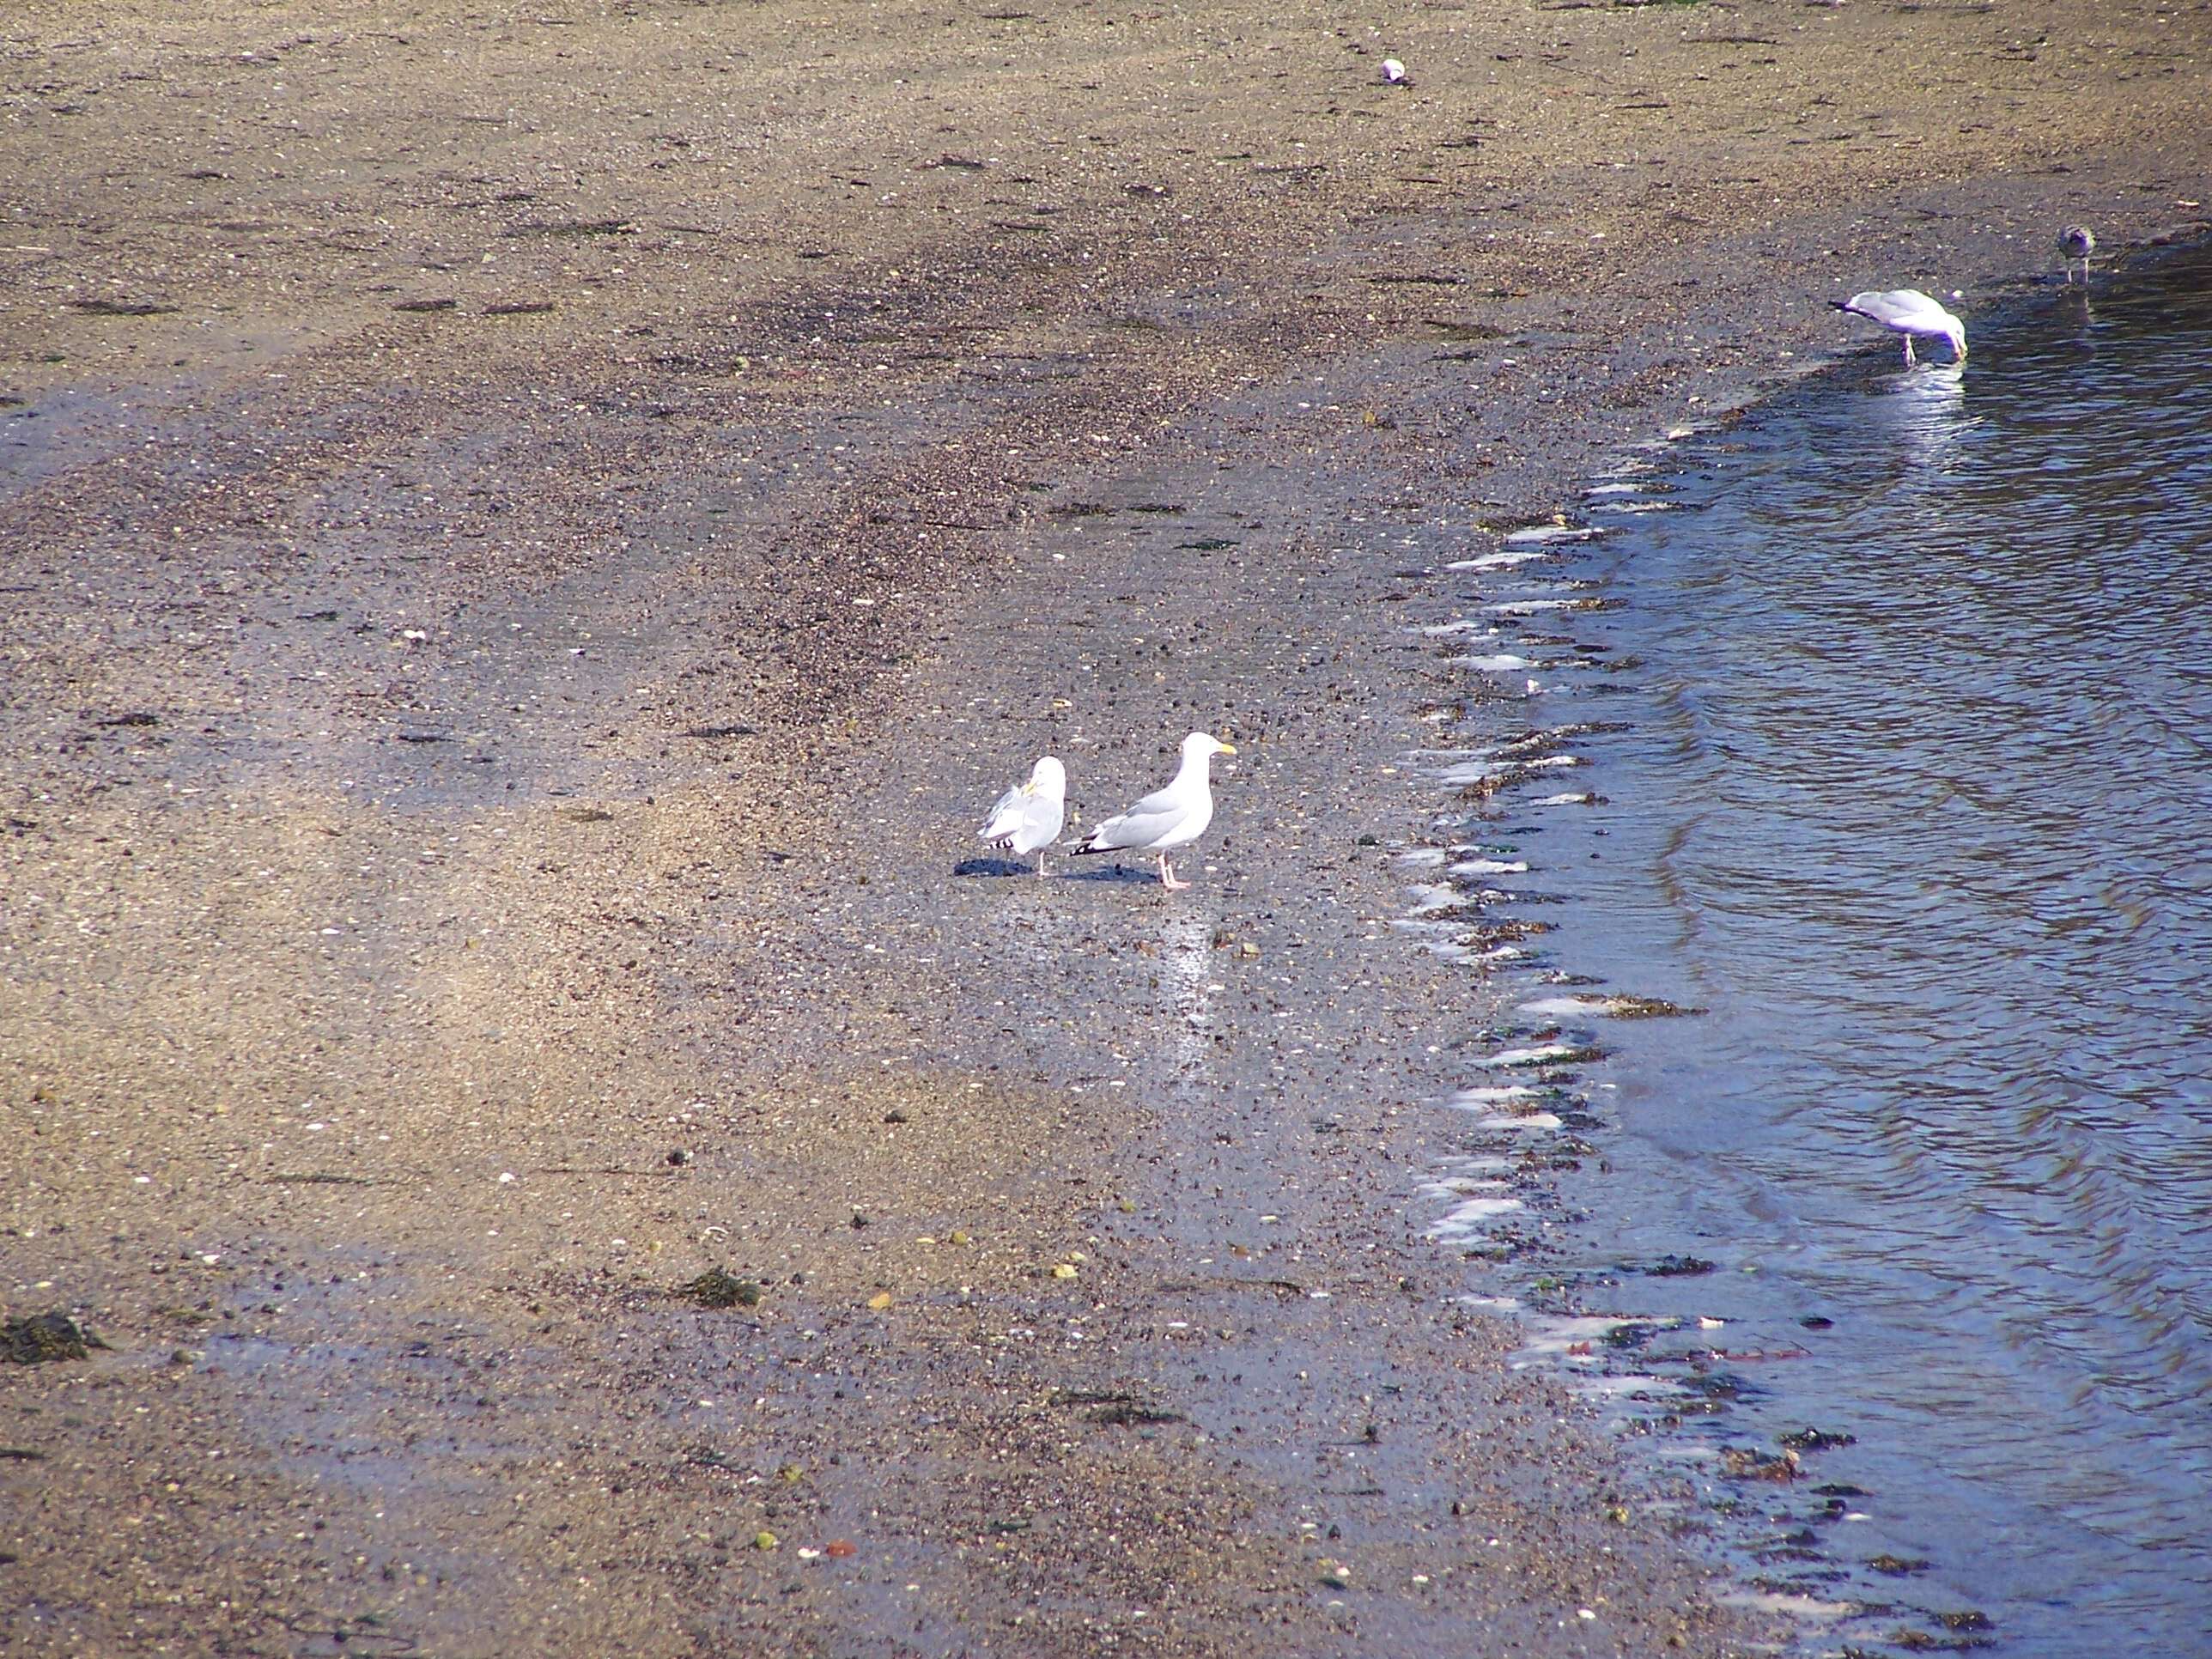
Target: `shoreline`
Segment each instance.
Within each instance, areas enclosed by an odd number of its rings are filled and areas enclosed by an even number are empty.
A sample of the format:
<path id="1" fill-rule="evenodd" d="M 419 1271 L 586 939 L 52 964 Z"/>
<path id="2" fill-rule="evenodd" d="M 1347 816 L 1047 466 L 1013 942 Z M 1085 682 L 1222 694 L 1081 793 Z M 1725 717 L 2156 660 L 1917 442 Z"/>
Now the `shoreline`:
<path id="1" fill-rule="evenodd" d="M 2108 1646 L 2159 1642 L 2161 1620 L 2180 1629 L 2202 1589 L 2149 1521 L 2161 1470 L 2189 1467 L 2187 1413 L 2111 1402 L 2140 1386 L 2124 1343 L 2098 1349 L 2097 1398 L 2145 1438 L 2118 1448 L 2081 1408 L 2045 1422 L 2033 1466 L 2008 1464 L 2002 1449 L 2033 1412 L 1991 1410 L 1990 1396 L 2064 1394 L 2077 1359 L 2032 1306 L 2055 1228 L 2021 1254 L 2004 1224 L 1968 1243 L 1953 1228 L 1989 1188 L 2044 1194 L 2004 1169 L 2016 1136 L 1993 1124 L 1953 1184 L 1914 1154 L 1979 1122 L 1977 1069 L 2050 1025 L 2079 1043 L 2124 1042 L 2047 1006 L 2018 1028 L 1984 1027 L 1974 1060 L 1926 1009 L 1945 994 L 1900 962 L 1884 966 L 1880 1004 L 1853 1003 L 1868 1048 L 1886 1031 L 1929 1032 L 1925 1093 L 1838 1038 L 1838 986 L 1897 937 L 1951 941 L 1950 963 L 2025 960 L 1977 935 L 2000 924 L 1971 902 L 1859 933 L 1853 948 L 1823 952 L 1805 930 L 1883 910 L 1882 872 L 1942 869 L 1953 848 L 1917 811 L 1885 845 L 1884 810 L 1851 817 L 1868 782 L 1868 732 L 1894 735 L 1871 801 L 1920 801 L 1932 684 L 1998 683 L 1988 640 L 1942 664 L 1943 644 L 1885 612 L 1881 576 L 2003 568 L 2010 610 L 2075 637 L 2102 637 L 2112 614 L 2038 588 L 2038 531 L 2057 517 L 2057 568 L 2075 545 L 2106 550 L 2118 568 L 2167 568 L 2155 512 L 2097 517 L 2095 489 L 2063 493 L 2080 518 L 2024 505 L 1973 522 L 1952 510 L 1995 478 L 2106 464 L 2094 429 L 2029 418 L 2075 392 L 2160 407 L 2166 386 L 2191 386 L 2204 246 L 2107 278 L 2094 301 L 2055 286 L 1998 319 L 1964 383 L 1947 368 L 1905 374 L 1872 355 L 1621 471 L 1575 515 L 1600 536 L 1504 574 L 1500 599 L 1582 591 L 1601 613 L 1562 618 L 1574 647 L 1527 651 L 1549 695 L 1525 704 L 1589 769 L 1509 781 L 1483 817 L 1514 872 L 1452 884 L 1534 890 L 1525 910 L 1504 892 L 1482 914 L 1551 924 L 1503 1046 L 1581 1048 L 1584 1059 L 1497 1074 L 1535 1087 L 1468 1105 L 1490 1119 L 1493 1155 L 1568 1143 L 1607 1172 L 1551 1174 L 1532 1158 L 1485 1187 L 1525 1209 L 1469 1229 L 1506 1262 L 1492 1284 L 1564 1379 L 1580 1376 L 1626 1438 L 1645 1437 L 1740 1502 L 1751 1583 L 1803 1598 L 1824 1645 L 1908 1646 L 1972 1629 L 2002 1651 L 2072 1652 L 2093 1629 Z M 1871 725 L 1824 750 L 1820 720 L 1790 724 L 1789 701 L 1823 677 L 1773 655 L 1829 637 L 1838 615 L 1866 618 L 1864 662 L 1908 663 L 1910 677 L 1866 708 Z M 1932 494 L 1901 530 L 1895 495 L 1856 501 L 1850 473 L 1893 465 Z M 2091 1544 L 2064 1480 L 2041 1471 L 2098 1469 L 2130 1498 L 2105 1510 Z M 1857 1130 L 1878 1145 L 1894 1112 L 1912 1123 L 1892 1170 L 1856 1181 Z M 1984 757 L 1980 777 L 2016 803 L 2048 789 Z M 2144 1177 L 2130 1231 L 2157 1228 L 2164 1212 L 2155 1175 Z M 1552 787 L 1595 792 L 1595 810 L 1530 811 Z M 1919 1319 L 1942 1282 L 1976 1287 L 1948 1317 Z M 2034 724 L 2027 766 L 2062 735 L 2063 717 Z M 1754 804 L 1740 773 L 1805 795 Z M 2027 1537 L 2050 1540 L 2031 1578 L 2012 1572 Z M 2039 1068 L 2014 1061 L 2003 1095 L 2033 1091 Z M 1982 1378 L 1978 1407 L 1945 1391 L 1954 1376 Z M 1850 690 L 1826 709 L 1847 727 L 1862 706 Z M 1887 1182 L 1911 1182 L 1917 1202 L 1885 1208 Z M 1632 691 L 1591 669 L 1635 660 Z M 2074 1119 L 2118 1141 L 2125 1132 L 2092 1109 Z M 1744 828 L 1765 819 L 1776 836 L 1771 855 Z M 1777 541 L 1771 515 L 1785 501 L 1792 535 Z M 1763 661 L 1771 684 L 1729 671 Z M 2157 978 L 2114 963 L 2119 983 Z"/>
<path id="2" fill-rule="evenodd" d="M 1380 46 L 1257 15 L 955 20 L 897 11 L 776 73 L 804 20 L 654 8 L 477 18 L 434 5 L 387 37 L 273 6 L 240 21 L 120 7 L 82 51 L 11 61 L 33 261 L 0 313 L 10 585 L 26 590 L 6 714 L 8 1157 L 6 1314 L 68 1309 L 112 1350 L 0 1377 L 12 1506 L 0 1615 L 25 1650 L 291 1651 L 395 1640 L 442 1652 L 1334 1652 L 1518 1643 L 1532 1652 L 1745 1652 L 1771 1631 L 1726 1607 L 1679 1514 L 1547 1386 L 1504 1367 L 1514 1337 L 1430 1285 L 1407 1183 L 1449 1136 L 1425 1104 L 1494 1002 L 1393 938 L 1430 668 L 1401 635 L 1397 547 L 1440 518 L 1471 545 L 1556 508 L 1620 436 L 1714 410 L 1835 337 L 1800 272 L 1857 234 L 1957 271 L 2028 278 L 2029 228 L 2087 216 L 2112 244 L 2192 223 L 2180 188 L 2093 213 L 2097 180 L 2203 173 L 2180 92 L 2094 82 L 2087 47 L 2023 67 L 2000 18 L 1921 14 L 1911 37 L 1978 68 L 1909 112 L 1852 106 L 1875 23 L 1821 11 L 1814 33 L 1601 11 L 1437 19 L 1404 93 L 1372 84 Z M 960 872 L 981 809 L 1050 744 L 1085 823 L 1150 786 L 1193 726 L 1238 744 L 1184 895 L 1101 872 L 1044 883 Z M 1885 123 L 1908 138 L 1871 208 L 1799 153 L 1875 145 Z M 1946 178 L 1913 158 L 1998 86 L 2023 106 Z M 132 180 L 168 140 L 206 201 L 156 215 Z M 673 1292 L 715 1265 L 760 1287 L 752 1307 L 700 1310 Z M 2018 170 L 2064 117 L 2071 173 Z M 207 150 L 200 101 L 261 113 Z M 1656 98 L 1681 131 L 1604 143 Z M 2114 23 L 2131 61 L 2158 62 L 2164 30 Z M 1804 100 L 1787 131 L 1771 128 L 1770 80 Z"/>

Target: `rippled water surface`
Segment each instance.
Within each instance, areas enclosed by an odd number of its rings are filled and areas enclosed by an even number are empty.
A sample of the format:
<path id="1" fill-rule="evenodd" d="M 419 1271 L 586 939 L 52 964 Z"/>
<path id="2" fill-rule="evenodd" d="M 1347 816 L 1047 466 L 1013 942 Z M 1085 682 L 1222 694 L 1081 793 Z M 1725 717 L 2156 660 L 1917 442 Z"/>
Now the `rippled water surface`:
<path id="1" fill-rule="evenodd" d="M 1594 539 L 1510 542 L 1463 635 L 1468 670 L 1525 698 L 1527 745 L 1474 757 L 1496 788 L 1462 821 L 1460 894 L 1488 889 L 1486 915 L 1556 923 L 1512 961 L 1528 992 L 1498 1054 L 1552 1042 L 1603 1055 L 1492 1068 L 1540 1134 L 1583 1133 L 1610 1165 L 1543 1194 L 1522 1185 L 1461 1227 L 1520 1241 L 1519 1266 L 1565 1288 L 1568 1312 L 1658 1322 L 1624 1332 L 1609 1367 L 1654 1378 L 1647 1409 L 1665 1414 L 1668 1388 L 1722 1377 L 1734 1405 L 1674 1436 L 1676 1452 L 1778 1447 L 1782 1430 L 1814 1425 L 1857 1443 L 1807 1453 L 1796 1479 L 1728 1486 L 1778 1589 L 1859 1606 L 1847 1639 L 1880 1647 L 1901 1631 L 1994 1638 L 2005 1654 L 2204 1652 L 2212 1619 L 2212 265 L 2199 261 L 2074 293 L 2011 324 L 1977 329 L 1968 366 L 1901 368 L 1886 349 L 1816 378 L 1742 422 L 1625 466 L 1583 503 Z M 1698 1007 L 1697 1016 L 1626 1020 L 1577 1003 L 1624 993 Z M 1513 611 L 1565 597 L 1601 609 Z"/>

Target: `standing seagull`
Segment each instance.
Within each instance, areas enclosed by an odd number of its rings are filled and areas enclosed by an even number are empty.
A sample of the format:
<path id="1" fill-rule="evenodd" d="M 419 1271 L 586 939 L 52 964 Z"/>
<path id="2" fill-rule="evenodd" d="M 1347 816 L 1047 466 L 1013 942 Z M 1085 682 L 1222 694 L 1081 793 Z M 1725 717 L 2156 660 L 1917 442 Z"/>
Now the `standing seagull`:
<path id="1" fill-rule="evenodd" d="M 1961 361 L 1968 355 L 1964 322 L 1929 295 L 1917 290 L 1863 291 L 1843 301 L 1830 301 L 1836 309 L 1869 319 L 1904 337 L 1904 362 L 1910 365 L 1916 361 L 1911 340 L 1916 334 L 1948 338 L 1957 360 Z"/>
<path id="2" fill-rule="evenodd" d="M 1206 733 L 1193 732 L 1181 743 L 1181 764 L 1174 779 L 1165 787 L 1145 797 L 1124 812 L 1104 821 L 1073 850 L 1079 854 L 1124 850 L 1156 852 L 1163 885 L 1170 891 L 1187 889 L 1191 884 L 1176 879 L 1167 854 L 1195 840 L 1208 827 L 1213 811 L 1209 774 L 1210 758 L 1216 754 L 1235 754 L 1236 749 Z"/>
<path id="3" fill-rule="evenodd" d="M 2060 230 L 2057 244 L 2067 265 L 2067 280 L 2070 283 L 2073 280 L 2070 261 L 2078 258 L 2081 263 L 2081 282 L 2085 287 L 2088 281 L 2090 258 L 2096 246 L 2096 240 L 2093 231 L 2086 226 L 2070 223 Z"/>
<path id="4" fill-rule="evenodd" d="M 1009 788 L 995 803 L 980 834 L 980 839 L 1021 856 L 1035 850 L 1038 855 L 1038 875 L 1045 875 L 1045 848 L 1059 836 L 1064 822 L 1065 773 L 1061 762 L 1048 755 L 1038 759 L 1026 781 Z"/>

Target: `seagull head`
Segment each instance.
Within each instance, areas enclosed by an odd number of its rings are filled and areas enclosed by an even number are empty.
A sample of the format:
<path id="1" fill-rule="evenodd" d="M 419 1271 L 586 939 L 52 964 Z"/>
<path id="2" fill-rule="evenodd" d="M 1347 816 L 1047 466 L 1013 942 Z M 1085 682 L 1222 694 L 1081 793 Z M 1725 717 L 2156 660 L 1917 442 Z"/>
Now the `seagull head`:
<path id="1" fill-rule="evenodd" d="M 1207 758 L 1216 754 L 1234 754 L 1237 752 L 1233 745 L 1221 741 L 1208 733 L 1194 731 L 1184 738 L 1181 746 L 1185 761 Z"/>
<path id="2" fill-rule="evenodd" d="M 1031 793 L 1060 794 L 1064 793 L 1066 780 L 1064 766 L 1057 757 L 1048 755 L 1040 758 L 1034 765 L 1027 787 Z"/>

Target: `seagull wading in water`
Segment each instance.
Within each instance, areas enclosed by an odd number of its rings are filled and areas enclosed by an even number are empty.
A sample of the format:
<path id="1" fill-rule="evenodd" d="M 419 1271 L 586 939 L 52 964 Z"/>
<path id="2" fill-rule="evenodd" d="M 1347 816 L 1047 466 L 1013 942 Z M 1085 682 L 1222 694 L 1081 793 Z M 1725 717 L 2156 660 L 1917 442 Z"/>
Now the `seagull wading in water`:
<path id="1" fill-rule="evenodd" d="M 1864 317 L 1904 337 L 1904 361 L 1909 365 L 1916 361 L 1912 342 L 1915 335 L 1945 337 L 1950 341 L 1956 359 L 1962 362 L 1968 352 L 1964 323 L 1934 298 L 1918 290 L 1864 291 L 1832 305 L 1840 311 Z"/>
<path id="2" fill-rule="evenodd" d="M 1181 743 L 1181 764 L 1174 779 L 1164 787 L 1144 797 L 1124 812 L 1103 821 L 1073 850 L 1079 854 L 1117 850 L 1156 853 L 1163 884 L 1170 891 L 1188 889 L 1191 884 L 1176 879 L 1168 858 L 1169 852 L 1194 842 L 1209 825 L 1213 810 L 1208 768 L 1213 754 L 1236 754 L 1236 749 L 1206 733 L 1193 732 Z"/>
<path id="3" fill-rule="evenodd" d="M 1045 849 L 1059 836 L 1064 822 L 1066 777 L 1062 762 L 1048 754 L 1036 761 L 1027 781 L 1007 789 L 996 801 L 979 834 L 981 840 L 1019 855 L 1037 852 L 1039 876 L 1045 875 Z"/>

